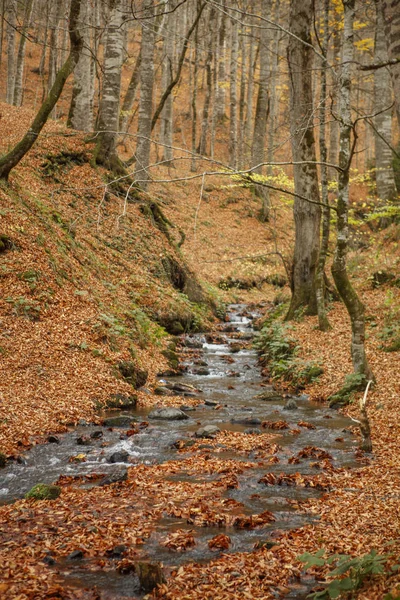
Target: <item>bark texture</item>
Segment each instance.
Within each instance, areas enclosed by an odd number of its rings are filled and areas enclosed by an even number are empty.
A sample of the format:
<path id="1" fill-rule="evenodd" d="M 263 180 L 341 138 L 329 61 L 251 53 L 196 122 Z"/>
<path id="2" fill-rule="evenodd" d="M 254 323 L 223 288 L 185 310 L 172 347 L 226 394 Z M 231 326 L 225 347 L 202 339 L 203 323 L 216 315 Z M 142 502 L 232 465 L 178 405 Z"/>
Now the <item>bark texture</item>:
<path id="1" fill-rule="evenodd" d="M 381 0 L 383 13 L 388 51 L 389 58 L 393 60 L 400 58 L 400 0 Z M 400 61 L 396 65 L 391 65 L 391 73 L 393 85 L 397 118 L 399 127 L 400 127 Z"/>
<path id="2" fill-rule="evenodd" d="M 150 179 L 148 169 L 150 162 L 150 152 L 151 144 L 150 140 L 152 123 L 154 72 L 154 57 L 155 31 L 153 22 L 151 18 L 148 18 L 143 21 L 142 30 L 142 45 L 141 49 L 142 59 L 142 63 L 140 73 L 140 92 L 139 115 L 137 136 L 138 136 L 136 151 L 135 177 L 142 189 L 146 190 Z M 154 14 L 154 0 L 146 0 L 143 6 L 143 14 L 147 17 L 152 17 Z"/>
<path id="3" fill-rule="evenodd" d="M 92 111 L 93 103 L 93 89 L 91 77 L 91 59 L 92 61 L 90 42 L 90 7 L 89 0 L 82 0 L 79 21 L 79 28 L 81 36 L 83 40 L 83 48 L 77 65 L 74 72 L 74 83 L 70 108 L 68 119 L 68 126 L 79 131 L 92 131 L 93 127 L 93 115 Z"/>
<path id="4" fill-rule="evenodd" d="M 123 21 L 122 0 L 110 0 L 110 12 L 107 30 L 107 37 L 104 60 L 104 72 L 102 92 L 96 128 L 97 132 L 96 140 L 97 140 L 94 156 L 96 162 L 117 173 L 124 171 L 117 155 L 116 147 L 119 123 L 119 110 L 121 79 L 121 70 L 123 55 Z"/>
<path id="5" fill-rule="evenodd" d="M 375 133 L 375 155 L 376 177 L 377 193 L 379 200 L 386 201 L 393 199 L 397 195 L 392 162 L 392 152 L 390 147 L 392 134 L 392 113 L 391 109 L 392 99 L 392 88 L 389 68 L 385 68 L 377 69 L 374 73 L 374 112 L 378 113 L 374 119 Z M 374 63 L 387 62 L 388 58 L 387 48 L 384 27 L 383 16 L 379 1 L 376 1 L 376 19 L 375 42 Z"/>
<path id="6" fill-rule="evenodd" d="M 31 18 L 34 4 L 34 0 L 28 0 L 25 9 L 24 20 L 19 44 L 16 67 L 15 80 L 15 85 L 13 103 L 16 106 L 22 106 L 23 90 L 23 83 L 24 63 L 28 30 L 30 25 Z"/>
<path id="7" fill-rule="evenodd" d="M 339 83 L 340 142 L 339 165 L 341 169 L 339 173 L 338 183 L 337 220 L 337 241 L 332 269 L 332 274 L 339 293 L 345 304 L 350 317 L 352 330 L 351 353 L 354 371 L 355 373 L 366 376 L 367 380 L 373 380 L 373 375 L 368 363 L 365 351 L 365 308 L 352 285 L 348 276 L 347 267 L 347 257 L 349 230 L 348 223 L 349 193 L 349 175 L 351 163 L 351 134 L 353 126 L 351 116 L 351 65 L 354 59 L 353 30 L 355 0 L 343 0 L 344 12 L 344 26 L 343 59 Z"/>
<path id="8" fill-rule="evenodd" d="M 312 49 L 300 41 L 311 44 L 310 28 L 313 21 L 313 0 L 306 0 L 299 2 L 292 0 L 291 4 L 289 29 L 298 37 L 289 36 L 288 59 L 290 86 L 291 136 L 293 162 L 316 162 L 315 143 L 313 129 L 313 97 L 312 82 L 313 54 Z M 312 201 L 310 202 L 295 196 L 294 206 L 295 240 L 292 275 L 292 299 L 286 319 L 292 319 L 299 307 L 304 307 L 308 314 L 317 314 L 315 277 L 320 247 L 320 221 L 321 211 L 319 206 L 311 202 L 320 202 L 317 169 L 316 164 L 296 164 L 294 169 L 295 193 Z"/>

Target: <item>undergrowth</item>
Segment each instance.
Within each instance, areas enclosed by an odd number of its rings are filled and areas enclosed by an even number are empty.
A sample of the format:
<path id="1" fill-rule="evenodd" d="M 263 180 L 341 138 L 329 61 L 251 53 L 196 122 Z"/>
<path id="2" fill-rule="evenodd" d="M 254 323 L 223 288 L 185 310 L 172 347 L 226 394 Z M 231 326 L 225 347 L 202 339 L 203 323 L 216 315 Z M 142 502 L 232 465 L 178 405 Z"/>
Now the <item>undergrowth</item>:
<path id="1" fill-rule="evenodd" d="M 323 372 L 322 367 L 313 361 L 305 361 L 297 356 L 299 349 L 296 340 L 289 335 L 290 326 L 281 324 L 280 322 L 274 321 L 265 324 L 257 336 L 254 344 L 260 356 L 260 360 L 263 365 L 267 366 L 271 379 L 288 381 L 295 389 L 300 390 L 304 388 L 307 384 L 317 379 Z"/>
<path id="2" fill-rule="evenodd" d="M 305 568 L 331 566 L 335 567 L 327 573 L 326 577 L 332 580 L 326 586 L 323 590 L 317 591 L 310 594 L 307 597 L 313 600 L 326 600 L 340 598 L 354 598 L 354 592 L 360 588 L 364 582 L 374 576 L 389 572 L 386 568 L 386 563 L 393 556 L 390 554 L 379 555 L 375 550 L 358 557 L 354 557 L 344 554 L 335 554 L 325 557 L 325 549 L 321 549 L 314 554 L 307 552 L 297 557 L 299 561 L 305 563 Z M 389 571 L 393 573 L 400 569 L 400 564 L 396 564 L 391 567 Z M 389 600 L 391 595 L 385 597 Z"/>

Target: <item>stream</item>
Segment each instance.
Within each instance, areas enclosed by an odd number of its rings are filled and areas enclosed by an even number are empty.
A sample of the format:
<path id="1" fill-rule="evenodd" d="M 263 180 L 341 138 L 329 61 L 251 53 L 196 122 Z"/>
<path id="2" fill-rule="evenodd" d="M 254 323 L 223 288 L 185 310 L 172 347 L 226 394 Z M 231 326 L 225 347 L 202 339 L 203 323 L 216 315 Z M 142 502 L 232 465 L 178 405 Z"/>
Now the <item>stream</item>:
<path id="1" fill-rule="evenodd" d="M 173 566 L 192 561 L 205 562 L 217 557 L 206 545 L 210 538 L 221 533 L 228 534 L 232 542 L 228 552 L 251 551 L 257 541 L 261 543 L 275 530 L 294 529 L 311 521 L 311 516 L 296 511 L 295 501 L 322 493 L 312 487 L 264 485 L 258 481 L 266 472 L 291 474 L 316 475 L 313 456 L 291 464 L 288 459 L 306 447 L 313 446 L 329 452 L 334 467 L 355 466 L 355 438 L 348 429 L 352 424 L 350 420 L 325 406 L 311 403 L 305 395 L 291 397 L 298 407 L 289 411 L 285 406 L 290 398 L 277 395 L 268 401 L 256 397 L 261 392 L 274 392 L 261 375 L 256 352 L 250 347 L 254 332 L 251 322 L 259 316 L 256 311 L 239 304 L 229 306 L 226 321 L 210 334 L 197 334 L 183 337 L 181 359 L 186 370 L 180 376 L 160 379 L 158 385 L 167 389 L 182 384 L 197 387 L 200 404 L 195 407 L 185 407 L 185 396 L 181 405 L 189 418 L 184 420 L 149 419 L 150 426 L 133 436 L 122 439 L 127 428 L 115 428 L 83 423 L 67 433 L 59 435 L 56 443 L 35 446 L 18 462 L 9 463 L 0 473 L 0 503 L 8 503 L 20 498 L 37 483 L 53 483 L 62 475 L 79 476 L 94 473 L 111 474 L 117 467 L 130 466 L 134 463 L 155 464 L 186 457 L 187 453 L 178 453 L 174 445 L 179 440 L 190 440 L 201 426 L 215 425 L 221 430 L 245 432 L 270 432 L 276 435 L 279 463 L 244 470 L 238 477 L 239 487 L 226 490 L 226 496 L 243 504 L 242 513 L 253 515 L 269 510 L 275 515 L 275 521 L 257 529 L 244 529 L 186 526 L 180 519 L 166 518 L 159 522 L 156 530 L 145 543 L 143 550 L 149 559 Z M 70 564 L 65 578 L 69 586 L 88 587 L 95 585 L 102 591 L 101 598 L 141 597 L 133 576 L 96 572 L 91 573 Z M 160 536 L 185 528 L 196 531 L 196 545 L 185 552 L 176 553 L 159 544 Z M 243 455 L 230 448 L 214 448 L 210 446 L 210 453 L 221 459 L 252 461 L 257 459 L 256 454 Z M 120 413 L 141 422 L 148 420 L 149 410 L 138 408 Z M 264 421 L 287 421 L 289 428 L 276 431 L 260 427 Z M 113 464 L 107 461 L 114 452 L 126 452 L 124 463 Z M 85 453 L 87 462 L 71 463 L 69 458 L 81 452 Z M 91 445 L 80 446 L 76 440 L 82 435 Z M 305 590 L 297 592 L 287 598 L 302 598 Z M 305 421 L 309 427 L 297 425 Z M 293 429 L 300 430 L 294 436 Z"/>

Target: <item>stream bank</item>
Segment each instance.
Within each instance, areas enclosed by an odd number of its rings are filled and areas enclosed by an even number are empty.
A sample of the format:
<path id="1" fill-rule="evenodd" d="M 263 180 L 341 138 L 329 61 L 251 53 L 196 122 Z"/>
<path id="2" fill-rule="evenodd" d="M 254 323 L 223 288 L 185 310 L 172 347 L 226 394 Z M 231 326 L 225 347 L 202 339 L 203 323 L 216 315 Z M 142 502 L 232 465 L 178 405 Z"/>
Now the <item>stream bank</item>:
<path id="1" fill-rule="evenodd" d="M 279 532 L 293 530 L 317 518 L 301 510 L 302 501 L 319 495 L 326 489 L 323 472 L 355 465 L 354 438 L 348 429 L 350 420 L 320 405 L 311 404 L 304 395 L 292 399 L 292 410 L 288 410 L 288 401 L 263 380 L 251 342 L 253 333 L 252 322 L 258 315 L 241 304 L 229 307 L 228 321 L 211 334 L 189 336 L 184 339 L 182 357 L 186 372 L 179 377 L 158 381 L 166 396 L 180 388 L 197 406 L 186 406 L 184 395 L 180 409 L 184 417 L 176 420 L 155 418 L 154 410 L 137 409 L 122 412 L 119 427 L 84 425 L 58 437 L 58 443 L 34 447 L 24 458 L 24 464 L 12 464 L 2 471 L 1 493 L 3 502 L 10 502 L 20 497 L 37 482 L 49 483 L 57 481 L 61 488 L 62 520 L 55 525 L 44 519 L 40 507 L 43 503 L 17 503 L 14 515 L 17 519 L 28 510 L 30 520 L 36 517 L 35 555 L 44 562 L 51 548 L 51 558 L 46 561 L 59 584 L 86 593 L 96 587 L 99 598 L 140 597 L 138 582 L 129 565 L 142 558 L 163 563 L 168 574 L 188 562 L 206 563 L 221 553 L 238 553 L 273 544 Z M 299 598 L 304 590 L 287 593 Z M 41 535 L 48 542 L 43 545 L 38 539 Z M 46 509 L 50 519 L 52 503 Z M 68 495 L 74 504 L 68 508 Z M 164 405 L 160 395 L 159 408 Z"/>

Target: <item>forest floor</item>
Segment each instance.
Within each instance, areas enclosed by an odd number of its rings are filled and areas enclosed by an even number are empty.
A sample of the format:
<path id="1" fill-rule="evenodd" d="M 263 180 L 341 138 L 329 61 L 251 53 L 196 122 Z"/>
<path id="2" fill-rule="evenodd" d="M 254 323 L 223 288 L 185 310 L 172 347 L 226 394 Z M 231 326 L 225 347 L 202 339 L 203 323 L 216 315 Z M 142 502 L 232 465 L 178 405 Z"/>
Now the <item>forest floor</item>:
<path id="1" fill-rule="evenodd" d="M 100 409 L 113 394 L 132 395 L 132 386 L 118 375 L 118 363 L 131 361 L 148 371 L 147 391 L 136 390 L 139 404 L 157 404 L 161 399 L 152 393 L 158 374 L 169 366 L 161 352 L 169 341 L 155 322 L 171 312 L 211 326 L 212 316 L 194 307 L 169 282 L 160 260 L 175 253 L 166 237 L 140 209 L 141 202 L 125 203 L 124 196 L 105 186 L 103 174 L 90 166 L 90 149 L 79 136 L 68 136 L 62 125 L 50 122 L 38 144 L 13 174 L 9 185 L 0 187 L 0 231 L 11 243 L 0 256 L 0 354 L 0 451 L 10 460 L 15 460 L 33 445 L 45 442 L 49 433 L 65 432 L 81 419 L 100 423 Z M 389 555 L 385 573 L 365 582 L 354 597 L 364 600 L 400 598 L 400 575 L 390 569 L 400 555 L 399 352 L 385 352 L 383 347 L 398 323 L 400 312 L 400 289 L 387 283 L 372 289 L 372 273 L 383 269 L 399 275 L 399 227 L 394 225 L 380 233 L 371 233 L 365 225 L 359 230 L 368 243 L 348 256 L 351 276 L 367 307 L 367 352 L 377 383 L 370 392 L 368 409 L 372 430 L 373 454 L 359 453 L 359 467 L 343 470 L 328 469 L 321 474 L 330 492 L 301 504 L 301 508 L 319 519 L 294 531 L 276 532 L 275 545 L 246 553 L 218 554 L 210 564 L 187 564 L 174 571 L 152 597 L 174 599 L 268 599 L 287 594 L 288 584 L 299 576 L 302 566 L 295 557 L 305 552 L 325 551 L 360 556 L 372 550 Z M 212 459 L 201 448 L 192 458 L 155 465 L 131 465 L 127 481 L 85 490 L 66 478 L 60 482 L 62 493 L 56 500 L 22 500 L 0 507 L 0 597 L 9 599 L 102 598 L 98 590 L 81 590 L 68 586 L 48 564 L 49 555 L 58 562 L 78 549 L 95 560 L 98 568 L 109 569 L 112 562 L 105 552 L 122 543 L 127 548 L 118 568 L 128 570 L 141 556 L 141 547 L 171 501 L 177 503 L 191 495 L 199 518 L 224 512 L 222 495 L 239 469 L 237 462 Z M 287 299 L 289 292 L 266 283 L 268 277 L 285 274 L 276 251 L 287 255 L 293 240 L 290 202 L 275 196 L 271 223 L 261 224 L 257 218 L 258 205 L 248 192 L 225 178 L 166 183 L 168 168 L 161 168 L 150 192 L 171 222 L 170 237 L 179 240 L 179 228 L 187 234 L 181 253 L 215 302 L 271 303 Z M 325 372 L 303 391 L 323 404 L 351 372 L 349 321 L 342 303 L 330 304 L 331 332 L 319 332 L 316 317 L 304 317 L 292 323 L 291 336 L 298 340 L 301 358 L 319 360 Z M 1 151 L 17 141 L 31 119 L 31 111 L 0 105 Z M 168 475 L 181 472 L 199 479 L 207 473 L 220 473 L 218 480 L 195 483 L 170 482 Z M 230 435 L 231 441 L 249 451 L 254 438 Z M 357 401 L 344 408 L 344 413 L 358 418 Z M 245 282 L 251 289 L 228 288 L 233 280 Z M 164 402 L 178 406 L 183 399 L 169 396 Z M 322 578 L 327 566 L 313 572 Z M 263 435 L 266 444 L 273 442 L 273 436 Z"/>

